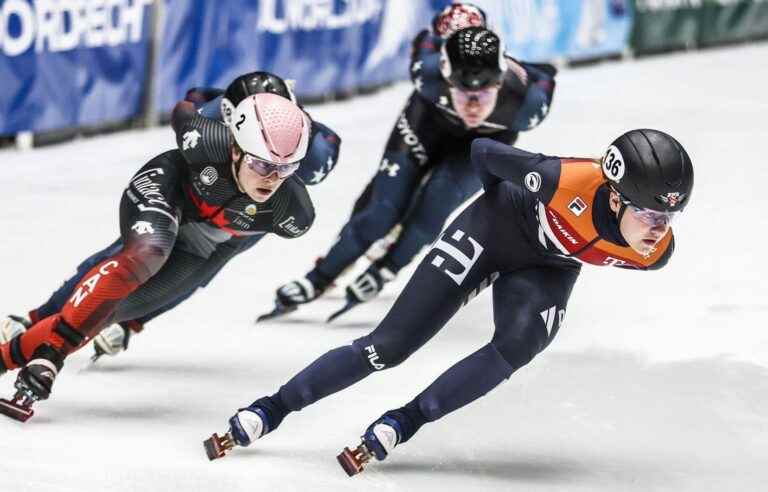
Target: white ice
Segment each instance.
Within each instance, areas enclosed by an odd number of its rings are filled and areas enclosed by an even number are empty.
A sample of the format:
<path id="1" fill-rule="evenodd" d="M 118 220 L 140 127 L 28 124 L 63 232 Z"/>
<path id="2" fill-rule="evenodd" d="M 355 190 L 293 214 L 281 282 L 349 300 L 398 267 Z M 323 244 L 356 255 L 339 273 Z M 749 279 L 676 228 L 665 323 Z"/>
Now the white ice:
<path id="1" fill-rule="evenodd" d="M 37 415 L 25 425 L 0 419 L 0 491 L 107 491 L 398 490 L 645 491 L 764 490 L 768 479 L 768 306 L 763 242 L 768 236 L 765 156 L 768 67 L 768 43 L 563 70 L 551 114 L 541 127 L 519 138 L 521 148 L 557 155 L 594 156 L 625 129 L 650 126 L 671 132 L 686 146 L 696 166 L 696 187 L 690 207 L 676 225 L 677 250 L 669 266 L 655 274 L 586 267 L 570 301 L 565 324 L 552 346 L 490 395 L 427 427 L 389 459 L 350 479 L 338 467 L 334 456 L 345 446 L 356 444 L 363 429 L 384 411 L 407 402 L 452 363 L 487 342 L 493 330 L 490 298 L 486 292 L 459 313 L 435 339 L 408 361 L 287 418 L 278 432 L 217 462 L 207 462 L 201 442 L 213 432 L 222 432 L 235 409 L 271 392 L 317 356 L 368 332 L 381 319 L 413 269 L 404 272 L 382 297 L 328 326 L 322 320 L 342 303 L 338 295 L 328 296 L 282 322 L 254 326 L 253 317 L 269 308 L 275 287 L 304 273 L 330 245 L 358 195 L 377 166 L 387 135 L 411 87 L 406 83 L 354 100 L 309 108 L 314 117 L 336 129 L 344 138 L 341 163 L 329 180 L 311 190 L 319 214 L 315 227 L 304 237 L 292 241 L 270 238 L 228 266 L 208 289 L 156 321 L 134 339 L 128 352 L 87 369 L 90 347 L 69 358 L 50 400 L 37 405 Z M 27 152 L 0 151 L 1 313 L 23 313 L 41 303 L 84 257 L 112 241 L 118 234 L 117 203 L 129 176 L 149 158 L 173 145 L 168 127 L 91 138 Z M 0 395 L 11 395 L 14 374 L 6 374 L 0 383 Z"/>

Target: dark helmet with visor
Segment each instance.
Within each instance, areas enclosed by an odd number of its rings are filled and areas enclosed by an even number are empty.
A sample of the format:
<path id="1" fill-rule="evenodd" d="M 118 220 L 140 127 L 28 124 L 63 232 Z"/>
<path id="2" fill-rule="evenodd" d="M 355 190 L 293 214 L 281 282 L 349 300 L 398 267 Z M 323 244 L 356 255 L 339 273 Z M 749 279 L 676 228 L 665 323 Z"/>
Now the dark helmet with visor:
<path id="1" fill-rule="evenodd" d="M 661 131 L 650 129 L 636 129 L 623 134 L 613 142 L 607 150 L 602 162 L 602 170 L 612 189 L 618 193 L 625 205 L 632 206 L 636 211 L 643 210 L 666 214 L 668 221 L 675 214 L 684 210 L 690 200 L 694 181 L 692 162 L 686 151 L 678 141 L 671 136 Z"/>
<path id="2" fill-rule="evenodd" d="M 444 78 L 451 86 L 464 91 L 478 91 L 501 83 L 507 67 L 500 38 L 492 31 L 483 27 L 470 27 L 456 31 L 450 36 L 443 45 L 441 52 L 441 72 Z"/>

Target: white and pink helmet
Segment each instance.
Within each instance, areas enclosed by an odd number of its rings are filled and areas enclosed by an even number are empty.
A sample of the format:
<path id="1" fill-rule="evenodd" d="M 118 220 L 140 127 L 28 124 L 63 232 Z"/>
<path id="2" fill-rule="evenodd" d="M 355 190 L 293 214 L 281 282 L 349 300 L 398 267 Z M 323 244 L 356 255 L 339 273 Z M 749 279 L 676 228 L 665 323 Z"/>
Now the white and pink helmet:
<path id="1" fill-rule="evenodd" d="M 278 164 L 296 163 L 305 157 L 309 144 L 311 123 L 305 112 L 290 100 L 272 93 L 259 93 L 245 98 L 236 106 L 228 125 L 236 143 L 242 150 L 261 160 Z"/>

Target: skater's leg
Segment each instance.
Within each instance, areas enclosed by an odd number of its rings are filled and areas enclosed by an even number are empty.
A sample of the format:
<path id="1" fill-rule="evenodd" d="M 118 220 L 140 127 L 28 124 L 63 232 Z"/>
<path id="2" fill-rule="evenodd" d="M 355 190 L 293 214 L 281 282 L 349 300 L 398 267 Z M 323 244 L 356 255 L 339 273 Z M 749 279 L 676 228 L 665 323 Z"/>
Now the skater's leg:
<path id="1" fill-rule="evenodd" d="M 578 274 L 578 269 L 567 269 L 547 267 L 536 267 L 504 274 L 494 283 L 494 320 L 496 328 L 491 342 L 451 367 L 414 399 L 402 408 L 388 412 L 384 415 L 396 419 L 400 425 L 399 444 L 408 441 L 424 423 L 435 421 L 485 395 L 521 367 L 527 364 L 552 341 L 561 325 L 570 293 Z"/>
<path id="2" fill-rule="evenodd" d="M 421 187 L 401 224 L 401 232 L 384 256 L 373 263 L 346 288 L 347 301 L 355 304 L 367 301 L 378 295 L 386 283 L 392 281 L 400 270 L 412 261 L 422 248 L 433 242 L 439 234 L 450 214 L 481 188 L 480 180 L 472 168 L 468 155 L 469 142 L 436 165 Z"/>
<path id="3" fill-rule="evenodd" d="M 342 230 L 336 243 L 308 277 L 317 277 L 332 280 L 366 252 L 373 243 L 387 234 L 404 216 L 423 176 L 433 164 L 432 160 L 440 153 L 443 143 L 438 141 L 434 132 L 435 116 L 432 109 L 417 95 L 412 95 L 392 130 L 377 172 L 370 185 L 357 201 L 353 215 Z"/>
<path id="4" fill-rule="evenodd" d="M 172 300 L 149 313 L 138 316 L 135 320 L 143 325 L 162 314 L 171 310 L 188 299 L 198 290 L 206 287 L 218 274 L 229 261 L 236 256 L 247 251 L 258 243 L 265 235 L 259 235 L 248 238 L 234 246 L 228 243 L 220 245 L 201 269 L 195 274 L 193 279 L 176 288 L 176 297 Z M 130 304 L 133 300 L 133 293 L 126 301 Z M 125 314 L 120 314 L 121 318 L 125 317 Z"/>
<path id="5" fill-rule="evenodd" d="M 487 204 L 482 203 L 475 207 L 470 207 L 451 224 L 442 239 L 424 259 L 385 318 L 372 333 L 355 341 L 350 345 L 329 351 L 295 376 L 270 397 L 255 402 L 256 406 L 264 407 L 269 415 L 269 430 L 274 429 L 288 412 L 299 410 L 364 378 L 375 371 L 395 366 L 403 361 L 435 335 L 455 313 L 473 290 L 495 270 L 491 255 L 485 254 L 482 244 L 487 243 L 493 229 L 484 218 L 488 216 Z"/>
<path id="6" fill-rule="evenodd" d="M 433 242 L 439 234 L 450 214 L 469 198 L 481 189 L 481 183 L 470 162 L 468 152 L 457 152 L 444 159 L 436 167 L 419 194 L 418 199 L 403 223 L 402 233 L 386 255 L 378 262 L 394 274 L 404 267 L 426 246 Z"/>
<path id="7" fill-rule="evenodd" d="M 46 344 L 65 355 L 78 348 L 110 322 L 115 308 L 124 298 L 158 272 L 169 256 L 174 244 L 178 227 L 179 213 L 176 206 L 178 185 L 177 168 L 165 154 L 152 160 L 137 173 L 123 196 L 120 207 L 121 235 L 124 246 L 120 251 L 102 261 L 90 270 L 76 286 L 72 295 L 60 312 L 42 320 L 16 339 L 16 357 L 12 357 L 14 351 L 6 344 L 0 348 L 5 366 L 9 368 L 19 367 L 21 360 L 28 360 L 39 346 Z M 152 185 L 153 192 L 150 198 L 145 197 L 137 187 L 145 190 Z"/>
<path id="8" fill-rule="evenodd" d="M 52 294 L 46 302 L 29 312 L 29 319 L 33 324 L 42 319 L 59 312 L 72 295 L 75 288 L 85 275 L 97 265 L 101 263 L 109 257 L 114 256 L 123 248 L 122 239 L 118 239 L 106 248 L 92 255 L 81 263 L 77 268 L 76 272 L 69 278 Z"/>
<path id="9" fill-rule="evenodd" d="M 417 187 L 423 171 L 417 164 L 407 159 L 407 153 L 400 151 L 395 152 L 389 151 L 385 154 L 379 171 L 373 179 L 371 195 L 364 208 L 355 213 L 343 228 L 337 241 L 319 263 L 313 271 L 323 279 L 333 280 L 367 251 L 371 244 L 387 234 L 392 227 L 400 221 L 406 210 L 410 199 Z"/>
<path id="10" fill-rule="evenodd" d="M 280 388 L 274 395 L 256 401 L 251 407 L 260 407 L 268 416 L 268 430 L 274 430 L 289 412 L 297 411 L 362 379 L 375 371 L 395 366 L 403 361 L 435 335 L 456 312 L 468 297 L 495 269 L 492 258 L 482 245 L 489 242 L 489 236 L 494 228 L 487 222 L 488 212 L 487 203 L 480 203 L 465 210 L 448 228 L 444 236 L 422 262 L 385 318 L 373 332 L 349 345 L 332 350 L 321 356 Z"/>
<path id="11" fill-rule="evenodd" d="M 176 245 L 169 258 L 158 273 L 118 304 L 112 317 L 114 323 L 101 331 L 94 339 L 95 358 L 105 355 L 116 355 L 126 349 L 130 340 L 135 333 L 143 330 L 146 321 L 172 309 L 189 297 L 199 288 L 208 283 L 231 259 L 242 251 L 241 244 L 232 241 L 220 244 L 207 258 L 185 251 L 184 244 L 190 234 L 199 231 L 195 228 L 190 233 L 186 227 L 182 227 Z"/>

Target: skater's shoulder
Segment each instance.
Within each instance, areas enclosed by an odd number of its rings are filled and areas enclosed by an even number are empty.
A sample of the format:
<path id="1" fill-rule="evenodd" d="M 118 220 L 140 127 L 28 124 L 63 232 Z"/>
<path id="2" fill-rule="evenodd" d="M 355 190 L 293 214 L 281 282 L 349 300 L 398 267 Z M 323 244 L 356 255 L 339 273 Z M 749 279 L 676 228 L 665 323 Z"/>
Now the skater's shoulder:
<path id="1" fill-rule="evenodd" d="M 478 138 L 472 141 L 471 148 L 471 157 L 474 162 L 481 164 L 488 162 L 502 162 L 508 165 L 528 166 L 541 164 L 545 162 L 550 163 L 559 163 L 560 158 L 539 153 L 534 153 L 512 145 L 506 144 L 490 138 Z"/>
<path id="2" fill-rule="evenodd" d="M 315 215 L 314 206 L 304 184 L 300 178 L 294 175 L 289 177 L 281 186 L 274 198 L 269 201 L 274 201 L 274 213 L 273 218 L 274 232 L 283 237 L 293 238 L 303 235 L 311 226 L 314 221 Z"/>

